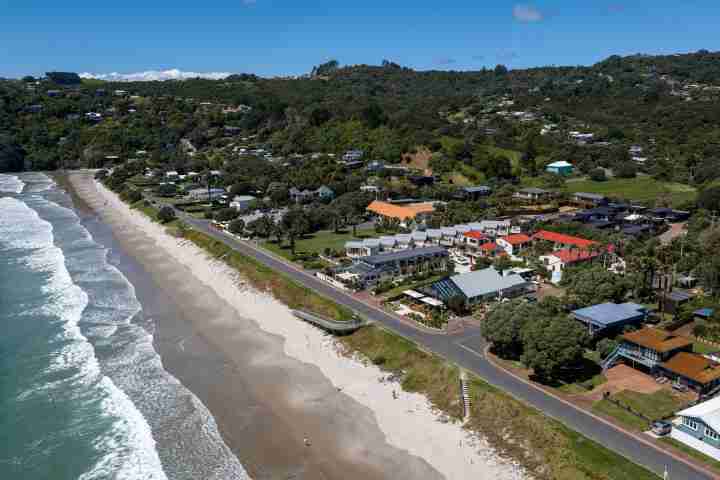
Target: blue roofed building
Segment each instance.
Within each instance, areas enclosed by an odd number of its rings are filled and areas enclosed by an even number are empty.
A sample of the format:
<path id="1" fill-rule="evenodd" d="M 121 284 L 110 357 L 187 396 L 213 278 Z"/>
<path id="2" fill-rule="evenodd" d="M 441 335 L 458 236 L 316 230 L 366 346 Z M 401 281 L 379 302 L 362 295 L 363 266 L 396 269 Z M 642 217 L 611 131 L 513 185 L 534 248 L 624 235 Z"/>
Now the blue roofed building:
<path id="1" fill-rule="evenodd" d="M 619 330 L 628 325 L 633 325 L 638 326 L 644 322 L 648 313 L 646 308 L 641 305 L 631 302 L 619 304 L 607 302 L 576 310 L 571 313 L 573 317 L 587 326 L 588 332 L 592 335 L 603 334 Z"/>

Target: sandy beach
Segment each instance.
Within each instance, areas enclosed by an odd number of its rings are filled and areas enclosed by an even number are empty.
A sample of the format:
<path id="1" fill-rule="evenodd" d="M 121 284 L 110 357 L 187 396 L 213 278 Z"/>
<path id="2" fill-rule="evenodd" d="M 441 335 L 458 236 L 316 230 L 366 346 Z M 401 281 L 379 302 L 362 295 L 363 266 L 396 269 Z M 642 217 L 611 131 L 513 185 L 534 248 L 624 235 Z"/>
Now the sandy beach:
<path id="1" fill-rule="evenodd" d="M 130 208 L 86 173 L 71 173 L 69 179 L 77 195 L 109 226 L 121 247 L 141 264 L 162 294 L 162 302 L 154 295 L 157 323 L 155 341 L 166 368 L 198 396 L 214 415 L 223 437 L 253 478 L 362 479 L 392 478 L 397 479 L 519 479 L 528 477 L 516 466 L 501 460 L 483 440 L 469 436 L 459 424 L 444 421 L 430 406 L 425 396 L 404 392 L 398 383 L 385 380 L 386 374 L 359 358 L 346 358 L 334 338 L 292 316 L 288 308 L 267 293 L 255 291 L 225 264 L 212 259 L 193 244 L 168 235 L 162 227 Z"/>

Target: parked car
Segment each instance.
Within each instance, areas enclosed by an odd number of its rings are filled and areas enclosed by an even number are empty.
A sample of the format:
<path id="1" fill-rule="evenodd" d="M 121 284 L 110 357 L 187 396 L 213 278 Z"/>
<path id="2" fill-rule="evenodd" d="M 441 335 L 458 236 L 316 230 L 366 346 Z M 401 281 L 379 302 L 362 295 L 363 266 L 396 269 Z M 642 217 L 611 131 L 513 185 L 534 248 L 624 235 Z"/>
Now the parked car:
<path id="1" fill-rule="evenodd" d="M 688 387 L 686 385 L 679 383 L 673 383 L 672 386 L 673 389 L 680 392 L 686 392 L 688 391 Z"/>
<path id="2" fill-rule="evenodd" d="M 659 436 L 663 436 L 669 434 L 672 429 L 672 423 L 665 421 L 656 421 L 652 423 L 651 428 L 652 432 Z"/>

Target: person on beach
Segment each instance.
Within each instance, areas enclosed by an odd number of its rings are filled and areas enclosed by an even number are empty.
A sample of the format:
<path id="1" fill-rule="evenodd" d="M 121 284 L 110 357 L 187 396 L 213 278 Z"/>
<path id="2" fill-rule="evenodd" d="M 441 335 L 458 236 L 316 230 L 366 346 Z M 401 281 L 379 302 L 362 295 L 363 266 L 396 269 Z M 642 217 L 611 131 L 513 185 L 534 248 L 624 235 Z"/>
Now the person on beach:
<path id="1" fill-rule="evenodd" d="M 310 441 L 308 437 L 304 437 L 304 444 L 307 448 L 308 447 L 311 445 Z"/>

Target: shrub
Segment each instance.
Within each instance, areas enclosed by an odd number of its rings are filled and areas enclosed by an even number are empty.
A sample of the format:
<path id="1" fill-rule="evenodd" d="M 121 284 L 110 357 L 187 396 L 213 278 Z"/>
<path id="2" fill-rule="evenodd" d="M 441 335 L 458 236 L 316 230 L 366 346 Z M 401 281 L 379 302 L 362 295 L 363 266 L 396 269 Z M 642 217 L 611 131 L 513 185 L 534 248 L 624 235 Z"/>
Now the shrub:
<path id="1" fill-rule="evenodd" d="M 637 169 L 634 163 L 629 162 L 625 162 L 620 165 L 615 171 L 615 175 L 619 178 L 635 178 L 637 175 Z"/>
<path id="2" fill-rule="evenodd" d="M 234 234 L 239 235 L 240 235 L 244 232 L 245 228 L 245 223 L 244 221 L 240 219 L 236 219 L 231 222 L 229 226 L 229 231 Z"/>
<path id="3" fill-rule="evenodd" d="M 589 175 L 591 180 L 598 182 L 606 181 L 607 180 L 605 172 L 605 170 L 601 168 L 596 168 L 592 170 L 591 171 Z"/>
<path id="4" fill-rule="evenodd" d="M 702 324 L 698 324 L 694 326 L 692 331 L 694 336 L 702 338 L 706 337 L 708 333 L 708 329 L 706 325 Z"/>
<path id="5" fill-rule="evenodd" d="M 175 212 L 173 208 L 168 206 L 163 206 L 160 210 L 157 215 L 158 220 L 162 223 L 168 223 L 176 218 Z"/>
<path id="6" fill-rule="evenodd" d="M 239 212 L 233 208 L 224 208 L 220 210 L 215 214 L 215 219 L 221 222 L 225 222 L 230 221 L 235 219 L 239 216 Z"/>

